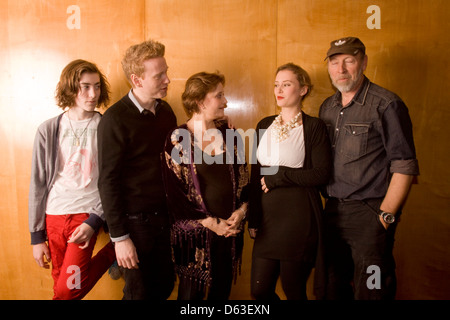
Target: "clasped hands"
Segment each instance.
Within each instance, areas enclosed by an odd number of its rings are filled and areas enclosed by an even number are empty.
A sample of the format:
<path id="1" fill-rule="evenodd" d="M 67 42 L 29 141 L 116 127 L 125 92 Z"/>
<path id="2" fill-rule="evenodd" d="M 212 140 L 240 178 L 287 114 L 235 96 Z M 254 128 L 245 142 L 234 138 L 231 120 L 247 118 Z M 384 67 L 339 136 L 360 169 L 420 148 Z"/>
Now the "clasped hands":
<path id="1" fill-rule="evenodd" d="M 217 235 L 226 237 L 235 236 L 242 231 L 241 227 L 241 223 L 245 216 L 245 209 L 238 208 L 240 209 L 235 210 L 229 218 L 225 220 L 220 218 L 210 217 L 198 221 L 205 227 L 216 233 Z"/>
<path id="2" fill-rule="evenodd" d="M 226 237 L 235 236 L 242 231 L 241 228 L 241 223 L 245 216 L 246 204 L 244 206 L 234 211 L 228 220 L 213 217 L 209 217 L 198 221 L 200 224 L 216 233 L 217 235 Z M 130 238 L 126 239 L 115 243 L 116 258 L 119 266 L 130 269 L 138 269 L 138 265 L 139 261 L 135 246 Z"/>

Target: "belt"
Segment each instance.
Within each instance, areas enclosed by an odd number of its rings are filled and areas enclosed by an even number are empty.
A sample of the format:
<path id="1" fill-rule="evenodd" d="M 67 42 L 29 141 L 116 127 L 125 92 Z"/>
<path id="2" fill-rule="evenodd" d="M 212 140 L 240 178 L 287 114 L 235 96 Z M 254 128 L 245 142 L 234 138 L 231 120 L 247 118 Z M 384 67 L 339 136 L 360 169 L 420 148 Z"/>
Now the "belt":
<path id="1" fill-rule="evenodd" d="M 329 200 L 332 200 L 337 201 L 341 203 L 346 202 L 364 202 L 364 203 L 372 201 L 378 201 L 383 198 L 376 198 L 360 199 L 356 199 L 340 198 L 330 197 Z"/>
<path id="2" fill-rule="evenodd" d="M 352 199 L 340 198 L 331 197 L 331 198 L 328 199 L 330 200 L 337 201 L 343 203 L 341 202 L 346 202 L 361 201 L 361 200 Z"/>
<path id="3" fill-rule="evenodd" d="M 167 211 L 159 210 L 154 210 L 156 211 L 141 212 L 135 213 L 131 213 L 127 214 L 127 217 L 130 219 L 140 219 L 145 218 L 151 216 L 161 216 L 161 217 L 166 215 Z"/>

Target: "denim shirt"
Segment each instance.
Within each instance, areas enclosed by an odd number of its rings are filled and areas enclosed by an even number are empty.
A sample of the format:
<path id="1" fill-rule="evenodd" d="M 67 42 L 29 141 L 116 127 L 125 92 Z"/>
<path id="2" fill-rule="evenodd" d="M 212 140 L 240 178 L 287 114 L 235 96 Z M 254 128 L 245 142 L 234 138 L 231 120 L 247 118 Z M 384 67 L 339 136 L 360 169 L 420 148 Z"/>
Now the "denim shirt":
<path id="1" fill-rule="evenodd" d="M 343 108 L 341 101 L 341 95 L 339 91 L 324 101 L 320 108 L 319 117 L 326 123 L 332 148 L 333 162 L 333 173 L 326 190 L 328 196 L 338 198 L 360 200 L 385 197 L 392 173 L 400 173 L 408 175 L 418 175 L 419 172 L 412 132 L 412 125 L 406 105 L 397 95 L 371 82 L 365 77 L 362 86 L 349 104 Z"/>

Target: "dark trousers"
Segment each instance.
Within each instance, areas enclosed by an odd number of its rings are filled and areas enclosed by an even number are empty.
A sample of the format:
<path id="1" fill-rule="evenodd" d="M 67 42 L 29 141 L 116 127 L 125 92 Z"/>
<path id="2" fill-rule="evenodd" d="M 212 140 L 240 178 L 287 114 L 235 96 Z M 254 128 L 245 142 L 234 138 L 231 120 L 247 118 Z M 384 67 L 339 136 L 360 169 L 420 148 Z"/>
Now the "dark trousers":
<path id="1" fill-rule="evenodd" d="M 122 269 L 125 282 L 123 300 L 142 300 L 146 299 L 157 300 L 164 300 L 169 297 L 174 287 L 175 275 L 171 251 L 169 221 L 168 216 L 166 212 L 156 212 L 158 213 L 128 215 L 128 229 L 130 233 L 130 237 L 136 248 L 139 261 L 138 265 L 139 269 Z"/>
<path id="2" fill-rule="evenodd" d="M 383 199 L 373 199 L 361 201 L 351 201 L 332 198 L 326 202 L 324 217 L 325 251 L 328 274 L 328 281 L 326 298 L 334 300 L 341 299 L 374 300 L 395 299 L 396 285 L 395 264 L 393 254 L 394 236 L 397 223 L 392 224 L 386 230 L 379 220 L 377 211 Z"/>

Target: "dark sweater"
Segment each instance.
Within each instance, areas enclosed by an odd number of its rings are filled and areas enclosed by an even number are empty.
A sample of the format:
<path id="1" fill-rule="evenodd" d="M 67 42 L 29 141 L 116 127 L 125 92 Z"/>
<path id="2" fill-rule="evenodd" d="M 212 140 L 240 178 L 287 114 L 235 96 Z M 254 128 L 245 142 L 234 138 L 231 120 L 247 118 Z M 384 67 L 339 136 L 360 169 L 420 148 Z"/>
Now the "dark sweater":
<path id="1" fill-rule="evenodd" d="M 165 139 L 169 131 L 176 126 L 176 117 L 169 104 L 159 99 L 156 109 L 156 115 L 151 114 L 147 115 L 141 114 L 138 109 L 130 99 L 127 94 L 105 112 L 99 124 L 98 130 L 99 168 L 100 173 L 99 180 L 99 190 L 106 219 L 111 237 L 116 238 L 128 234 L 126 227 L 126 214 L 144 213 L 151 212 L 165 205 L 165 194 L 162 179 L 160 156 L 164 146 Z"/>

